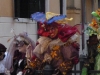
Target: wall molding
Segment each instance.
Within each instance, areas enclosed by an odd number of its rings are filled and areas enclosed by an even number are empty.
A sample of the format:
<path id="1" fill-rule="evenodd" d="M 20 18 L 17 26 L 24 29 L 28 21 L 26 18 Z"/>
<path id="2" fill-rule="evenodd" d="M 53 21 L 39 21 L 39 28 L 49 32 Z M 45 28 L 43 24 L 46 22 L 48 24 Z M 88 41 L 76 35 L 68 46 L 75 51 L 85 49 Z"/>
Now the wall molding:
<path id="1" fill-rule="evenodd" d="M 32 23 L 36 23 L 36 21 L 32 20 L 33 19 L 23 18 L 15 18 L 15 19 L 11 17 L 0 17 L 0 23 L 27 23 L 31 24 Z"/>

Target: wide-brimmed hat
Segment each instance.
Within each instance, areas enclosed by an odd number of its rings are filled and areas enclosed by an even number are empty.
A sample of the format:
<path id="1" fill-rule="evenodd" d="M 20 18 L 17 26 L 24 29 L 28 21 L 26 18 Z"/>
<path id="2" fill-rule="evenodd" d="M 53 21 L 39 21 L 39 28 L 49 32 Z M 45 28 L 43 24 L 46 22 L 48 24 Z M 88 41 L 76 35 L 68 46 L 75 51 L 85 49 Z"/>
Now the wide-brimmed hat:
<path id="1" fill-rule="evenodd" d="M 39 30 L 38 28 L 38 33 L 40 36 L 44 36 L 48 37 L 50 34 L 49 30 L 48 29 L 51 25 L 54 29 L 54 27 L 58 28 L 57 38 L 58 37 L 59 38 L 64 42 L 67 40 L 77 32 L 78 32 L 78 29 L 77 29 L 79 25 L 75 26 L 68 25 L 68 23 L 66 22 L 73 20 L 73 18 L 69 18 L 71 19 L 67 18 L 67 16 L 66 15 L 53 13 L 51 12 L 46 12 L 45 14 L 40 12 L 37 12 L 31 15 L 32 19 L 33 19 L 38 22 L 39 28 L 38 26 Z M 68 39 L 65 39 L 66 38 Z"/>
<path id="2" fill-rule="evenodd" d="M 41 12 L 38 12 L 31 14 L 31 17 L 32 19 L 37 21 L 38 22 L 45 23 L 45 21 L 48 25 L 49 24 L 53 22 L 56 22 L 62 24 L 68 22 L 66 21 L 70 21 L 74 19 L 72 18 L 67 18 L 67 16 L 62 14 L 58 14 L 51 12 L 46 12 L 45 14 Z"/>

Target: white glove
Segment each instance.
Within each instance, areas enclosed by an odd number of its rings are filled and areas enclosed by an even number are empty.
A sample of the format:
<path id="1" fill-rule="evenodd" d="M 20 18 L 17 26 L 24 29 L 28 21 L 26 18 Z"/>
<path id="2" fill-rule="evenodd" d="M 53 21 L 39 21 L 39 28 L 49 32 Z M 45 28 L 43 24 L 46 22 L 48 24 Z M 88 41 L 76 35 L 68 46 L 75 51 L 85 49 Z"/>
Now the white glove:
<path id="1" fill-rule="evenodd" d="M 18 75 L 22 75 L 23 73 L 24 72 L 20 71 L 16 74 Z"/>

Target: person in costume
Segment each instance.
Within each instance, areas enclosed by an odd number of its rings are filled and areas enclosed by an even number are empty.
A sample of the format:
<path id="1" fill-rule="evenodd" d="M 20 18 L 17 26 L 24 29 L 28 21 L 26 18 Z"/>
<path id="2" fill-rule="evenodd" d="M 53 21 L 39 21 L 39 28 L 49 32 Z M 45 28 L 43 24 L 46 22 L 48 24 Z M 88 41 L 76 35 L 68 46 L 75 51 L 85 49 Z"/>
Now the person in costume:
<path id="1" fill-rule="evenodd" d="M 0 42 L 0 75 L 10 75 L 10 73 L 7 69 L 5 65 L 6 61 L 6 53 L 7 55 L 6 50 L 7 48 L 2 44 Z"/>
<path id="2" fill-rule="evenodd" d="M 54 70 L 54 74 L 59 75 L 70 75 L 69 71 L 70 72 L 72 70 L 73 66 L 79 62 L 79 45 L 77 41 L 76 40 L 78 36 L 76 33 L 80 31 L 77 29 L 79 26 L 80 25 L 71 26 L 66 23 L 66 16 L 64 15 L 60 15 L 52 13 L 51 12 L 51 16 L 49 11 L 49 13 L 46 13 L 46 16 L 42 13 L 42 14 L 38 12 L 34 14 L 33 13 L 32 18 L 37 21 L 38 21 L 39 26 L 38 33 L 40 36 L 40 37 L 37 41 L 38 44 L 37 45 L 33 51 L 33 53 L 37 58 L 34 58 L 37 59 L 38 58 L 39 61 L 41 61 L 41 66 L 42 64 L 41 68 L 38 67 L 40 69 L 43 69 L 43 64 L 48 63 L 52 66 Z M 52 17 L 48 19 L 50 20 L 47 20 L 47 14 L 49 14 L 49 17 Z M 34 66 L 32 67 L 35 69 L 37 65 L 34 63 L 34 59 L 33 61 L 33 63 L 36 65 L 34 68 Z M 53 17 L 52 15 L 57 15 Z"/>
<path id="3" fill-rule="evenodd" d="M 99 42 L 97 46 L 97 54 L 95 58 L 95 63 L 94 70 L 95 70 L 99 71 L 100 69 L 100 22 L 99 24 L 100 20 L 100 9 L 95 10 L 97 11 L 92 12 L 93 16 L 95 16 L 97 20 L 98 21 L 95 20 L 91 22 L 94 22 L 95 26 L 94 25 L 93 30 L 94 28 L 98 30 L 94 30 L 97 32 L 97 37 Z M 98 75 L 100 75 L 100 73 L 95 74 Z"/>
<path id="4" fill-rule="evenodd" d="M 27 33 L 25 32 L 23 33 L 18 34 L 20 35 L 15 35 L 12 41 L 8 50 L 7 59 L 6 58 L 7 64 L 6 63 L 7 70 L 8 68 L 11 72 L 11 75 L 20 75 L 24 74 L 24 70 L 28 67 L 28 61 L 31 61 L 31 57 L 33 56 L 33 52 L 35 45 L 34 41 L 28 37 Z"/>
<path id="5" fill-rule="evenodd" d="M 86 29 L 86 34 L 90 35 L 88 36 L 92 38 L 89 38 L 89 45 L 91 45 L 87 47 L 90 47 L 88 49 L 92 50 L 87 52 L 90 54 L 88 54 L 89 58 L 88 57 L 89 61 L 89 65 L 91 65 L 89 67 L 91 68 L 89 70 L 93 69 L 91 70 L 95 70 L 99 71 L 100 69 L 100 9 L 95 10 L 97 11 L 93 11 L 91 14 L 96 18 L 93 18 L 91 23 L 89 23 L 88 27 Z M 100 75 L 100 73 L 96 73 L 95 75 Z M 91 73 L 90 75 L 92 75 Z M 84 73 L 84 75 L 85 75 L 85 74 Z"/>

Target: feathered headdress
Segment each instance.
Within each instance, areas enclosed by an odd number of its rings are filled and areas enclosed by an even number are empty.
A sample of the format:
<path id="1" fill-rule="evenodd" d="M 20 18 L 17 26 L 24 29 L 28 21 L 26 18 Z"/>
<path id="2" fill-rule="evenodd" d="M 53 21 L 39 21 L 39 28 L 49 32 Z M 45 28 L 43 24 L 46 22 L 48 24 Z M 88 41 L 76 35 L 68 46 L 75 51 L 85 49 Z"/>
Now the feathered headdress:
<path id="1" fill-rule="evenodd" d="M 46 36 L 47 37 L 51 34 L 47 31 L 50 31 L 48 30 L 50 26 L 57 27 L 58 28 L 58 32 L 57 37 L 59 37 L 62 41 L 66 41 L 68 39 L 77 32 L 79 32 L 77 28 L 78 26 L 79 25 L 75 26 L 71 26 L 67 24 L 67 22 L 73 20 L 73 18 L 68 19 L 66 15 L 51 13 L 53 12 L 46 12 L 46 14 L 39 12 L 37 12 L 31 15 L 32 19 L 33 19 L 38 22 L 39 27 L 38 32 L 38 34 L 41 36 Z M 66 37 L 69 37 L 67 39 L 63 39 Z"/>

